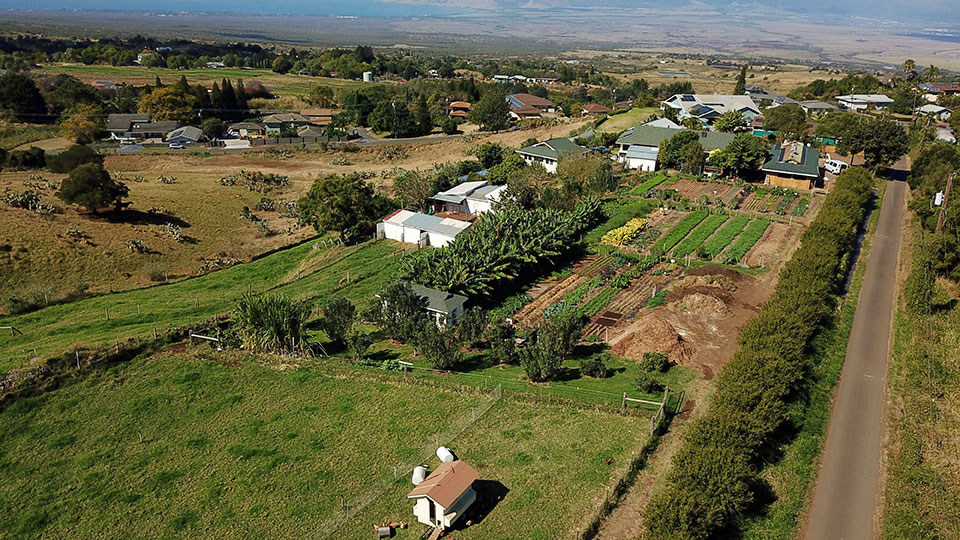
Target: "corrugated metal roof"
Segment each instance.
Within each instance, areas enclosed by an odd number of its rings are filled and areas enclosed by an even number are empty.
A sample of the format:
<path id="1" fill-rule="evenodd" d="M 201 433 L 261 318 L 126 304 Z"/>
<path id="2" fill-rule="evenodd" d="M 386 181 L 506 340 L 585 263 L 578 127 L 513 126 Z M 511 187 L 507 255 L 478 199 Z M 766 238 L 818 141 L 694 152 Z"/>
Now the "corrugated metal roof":
<path id="1" fill-rule="evenodd" d="M 628 148 L 625 154 L 626 158 L 656 160 L 658 156 L 658 149 L 635 145 Z"/>

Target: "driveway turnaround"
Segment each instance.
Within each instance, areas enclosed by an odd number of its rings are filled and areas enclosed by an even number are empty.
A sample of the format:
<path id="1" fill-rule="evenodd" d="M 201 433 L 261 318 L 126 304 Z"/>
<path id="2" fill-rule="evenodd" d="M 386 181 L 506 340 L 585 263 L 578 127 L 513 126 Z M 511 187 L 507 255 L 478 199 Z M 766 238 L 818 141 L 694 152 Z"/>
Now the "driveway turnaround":
<path id="1" fill-rule="evenodd" d="M 869 257 L 849 340 L 835 404 L 830 420 L 824 451 L 805 536 L 809 540 L 870 540 L 876 537 L 875 524 L 879 485 L 887 365 L 890 352 L 890 338 L 895 292 L 895 281 L 902 223 L 905 191 L 904 181 L 889 181 L 882 204 L 878 227 Z"/>

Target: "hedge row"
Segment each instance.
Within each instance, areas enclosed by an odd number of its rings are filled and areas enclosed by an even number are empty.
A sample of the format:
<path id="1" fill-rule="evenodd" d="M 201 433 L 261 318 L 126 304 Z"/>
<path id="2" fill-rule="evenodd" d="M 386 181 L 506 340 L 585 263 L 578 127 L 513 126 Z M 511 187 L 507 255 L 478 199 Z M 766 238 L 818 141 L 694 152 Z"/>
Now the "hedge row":
<path id="1" fill-rule="evenodd" d="M 802 245 L 783 269 L 773 295 L 759 314 L 742 329 L 739 336 L 740 350 L 717 379 L 716 390 L 708 412 L 690 428 L 683 446 L 677 454 L 665 488 L 653 496 L 646 512 L 648 537 L 660 539 L 704 539 L 711 538 L 734 525 L 738 517 L 753 507 L 758 495 L 760 467 L 767 458 L 781 429 L 802 420 L 787 414 L 789 404 L 800 397 L 805 375 L 809 372 L 805 353 L 810 341 L 831 316 L 850 257 L 852 247 L 870 201 L 872 181 L 870 174 L 863 168 L 850 168 L 840 176 L 817 217 L 802 237 Z"/>

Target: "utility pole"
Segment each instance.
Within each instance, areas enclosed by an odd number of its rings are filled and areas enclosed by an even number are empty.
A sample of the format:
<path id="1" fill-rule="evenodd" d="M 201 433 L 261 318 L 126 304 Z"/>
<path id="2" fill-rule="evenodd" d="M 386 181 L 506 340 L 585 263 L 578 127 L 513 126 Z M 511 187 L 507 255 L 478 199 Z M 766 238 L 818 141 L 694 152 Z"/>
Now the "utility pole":
<path id="1" fill-rule="evenodd" d="M 943 200 L 940 210 L 936 230 L 937 235 L 941 232 L 951 190 L 953 181 L 956 173 L 951 173 L 948 178 Z"/>

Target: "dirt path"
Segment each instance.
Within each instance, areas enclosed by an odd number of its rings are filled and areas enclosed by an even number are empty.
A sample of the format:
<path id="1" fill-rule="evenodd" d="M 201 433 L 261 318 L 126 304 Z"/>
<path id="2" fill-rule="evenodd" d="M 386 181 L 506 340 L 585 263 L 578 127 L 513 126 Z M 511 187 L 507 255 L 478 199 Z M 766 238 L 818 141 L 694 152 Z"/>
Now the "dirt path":
<path id="1" fill-rule="evenodd" d="M 870 255 L 852 328 L 833 412 L 831 416 L 820 470 L 804 538 L 812 540 L 868 540 L 876 537 L 876 521 L 882 453 L 883 417 L 887 369 L 896 284 L 897 265 L 903 216 L 905 187 L 903 182 L 889 182 L 883 202 L 876 237 Z"/>

